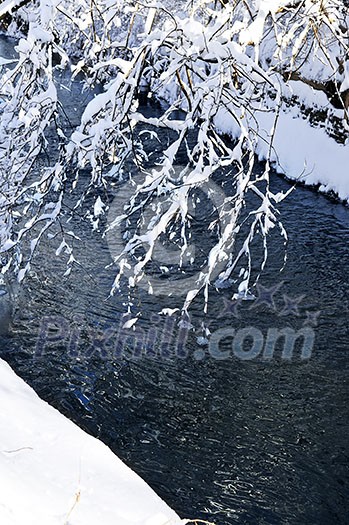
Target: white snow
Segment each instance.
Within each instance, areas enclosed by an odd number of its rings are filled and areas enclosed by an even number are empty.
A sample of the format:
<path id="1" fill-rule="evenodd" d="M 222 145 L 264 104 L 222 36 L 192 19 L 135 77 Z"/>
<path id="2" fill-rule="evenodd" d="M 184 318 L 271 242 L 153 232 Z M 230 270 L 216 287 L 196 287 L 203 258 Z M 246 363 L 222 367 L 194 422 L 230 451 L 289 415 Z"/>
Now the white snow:
<path id="1" fill-rule="evenodd" d="M 2 17 L 5 13 L 10 12 L 11 12 L 13 8 L 17 6 L 20 2 L 19 0 L 5 0 L 1 3 L 0 8 L 0 17 Z"/>
<path id="2" fill-rule="evenodd" d="M 96 217 L 102 215 L 104 212 L 105 205 L 99 196 L 97 198 L 94 205 L 94 216 Z"/>
<path id="3" fill-rule="evenodd" d="M 8 364 L 0 359 L 0 525 L 171 525 L 186 524 L 153 491 L 145 482 L 119 459 L 101 442 L 87 434 L 36 395 L 30 387 L 14 373 Z"/>
<path id="4" fill-rule="evenodd" d="M 274 168 L 280 173 L 284 174 L 287 178 L 300 181 L 307 185 L 319 185 L 319 191 L 326 193 L 333 191 L 341 199 L 349 202 L 349 142 L 342 144 L 338 143 L 326 133 L 325 129 L 313 127 L 299 113 L 298 108 L 287 111 L 281 111 L 278 119 L 273 142 L 273 152 L 271 156 Z M 256 152 L 260 160 L 266 159 L 268 154 L 268 144 L 271 130 L 273 126 L 275 115 L 274 111 L 267 112 L 261 111 L 254 113 L 253 118 L 250 122 L 251 127 L 268 141 L 260 139 L 256 148 Z M 218 131 L 228 134 L 234 138 L 239 136 L 239 131 L 235 122 L 223 108 L 217 112 L 216 124 Z M 319 99 L 323 94 L 316 93 Z"/>
<path id="5" fill-rule="evenodd" d="M 291 179 L 303 181 L 306 185 L 320 185 L 319 190 L 326 193 L 332 191 L 336 193 L 341 200 L 349 201 L 349 144 L 339 144 L 326 133 L 324 129 L 312 128 L 307 121 L 299 117 L 293 117 L 292 113 L 281 113 L 279 119 L 273 144 L 277 154 L 273 158 L 277 170 Z M 257 116 L 261 130 L 270 130 L 272 123 L 272 119 L 269 113 L 262 113 Z M 257 151 L 260 158 L 265 158 L 267 154 L 267 149 L 264 142 L 260 141 Z"/>

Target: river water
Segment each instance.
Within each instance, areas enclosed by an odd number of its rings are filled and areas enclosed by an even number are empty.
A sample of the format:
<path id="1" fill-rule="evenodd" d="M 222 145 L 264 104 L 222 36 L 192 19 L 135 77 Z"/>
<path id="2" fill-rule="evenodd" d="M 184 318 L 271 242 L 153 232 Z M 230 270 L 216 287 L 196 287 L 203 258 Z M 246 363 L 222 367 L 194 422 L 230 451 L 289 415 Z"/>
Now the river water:
<path id="1" fill-rule="evenodd" d="M 172 326 L 171 320 L 156 315 L 163 307 L 174 306 L 169 298 L 138 293 L 136 306 L 144 312 L 136 330 L 161 349 L 161 354 L 129 358 L 123 354 L 111 355 L 125 309 L 126 291 L 107 299 L 113 276 L 109 245 L 83 221 L 74 218 L 73 226 L 81 238 L 77 248 L 82 266 L 75 269 L 70 277 L 63 277 L 64 265 L 48 241 L 44 244 L 31 274 L 18 294 L 11 333 L 1 339 L 1 357 L 46 400 L 91 434 L 99 438 L 149 483 L 160 496 L 183 517 L 206 519 L 219 525 L 238 524 L 346 525 L 349 521 L 349 355 L 348 351 L 349 269 L 349 209 L 310 190 L 298 187 L 281 207 L 283 223 L 289 235 L 287 264 L 282 271 L 282 246 L 276 237 L 271 239 L 269 262 L 259 284 L 267 288 L 275 287 L 274 306 L 257 299 L 248 301 L 239 306 L 238 318 L 230 308 L 231 290 L 221 290 L 213 294 L 208 315 L 204 316 L 200 300 L 194 306 L 191 320 L 196 329 L 203 320 L 214 335 L 223 328 L 231 334 L 251 327 L 266 340 L 268 330 L 289 328 L 296 331 L 305 326 L 314 334 L 314 342 L 304 360 L 297 347 L 291 359 L 283 359 L 279 347 L 269 360 L 262 352 L 249 361 L 233 352 L 232 336 L 223 340 L 219 350 L 227 352 L 226 359 L 220 359 L 197 341 L 200 331 L 189 331 L 184 345 L 178 326 Z M 287 190 L 290 184 L 274 174 L 274 190 Z M 198 232 L 206 230 L 204 218 L 197 224 Z M 72 96 L 67 112 L 73 113 L 75 103 Z M 288 306 L 293 299 L 298 299 L 298 310 Z M 174 356 L 174 349 L 179 347 L 186 352 Z"/>

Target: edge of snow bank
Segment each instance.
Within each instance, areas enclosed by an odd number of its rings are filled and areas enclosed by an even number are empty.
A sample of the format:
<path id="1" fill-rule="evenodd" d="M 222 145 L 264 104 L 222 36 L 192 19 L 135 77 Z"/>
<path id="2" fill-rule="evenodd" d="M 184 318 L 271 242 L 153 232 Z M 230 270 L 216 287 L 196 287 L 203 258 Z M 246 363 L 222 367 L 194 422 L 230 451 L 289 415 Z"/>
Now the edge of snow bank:
<path id="1" fill-rule="evenodd" d="M 335 193 L 343 201 L 349 201 L 349 145 L 340 144 L 326 134 L 322 128 L 312 128 L 307 121 L 299 117 L 295 117 L 290 113 L 280 113 L 279 119 L 273 144 L 277 154 L 272 157 L 276 170 L 286 175 L 288 179 L 297 180 L 309 186 L 319 186 L 319 191 L 325 193 Z M 258 118 L 259 124 L 264 133 L 271 128 L 272 122 L 267 120 L 268 114 L 260 114 Z M 265 159 L 268 151 L 262 142 L 257 152 L 260 159 Z"/>
<path id="2" fill-rule="evenodd" d="M 326 194 L 333 193 L 337 195 L 340 200 L 349 202 L 349 143 L 340 144 L 330 137 L 323 128 L 312 127 L 295 109 L 288 112 L 280 111 L 273 141 L 273 148 L 271 159 L 274 169 L 279 173 L 285 175 L 287 179 L 298 181 L 308 186 L 316 186 L 320 192 Z M 251 125 L 260 136 L 256 150 L 259 160 L 265 160 L 268 155 L 268 146 L 275 117 L 275 112 L 259 112 L 254 114 L 255 120 Z M 216 124 L 219 132 L 225 133 L 235 138 L 238 130 L 233 127 L 231 121 L 222 110 L 217 114 Z"/>
<path id="3" fill-rule="evenodd" d="M 129 468 L 103 443 L 87 434 L 46 402 L 40 399 L 31 387 L 16 375 L 7 363 L 0 359 L 0 524 L 5 525 L 100 525 L 177 525 L 186 523 L 171 510 L 140 477 Z"/>

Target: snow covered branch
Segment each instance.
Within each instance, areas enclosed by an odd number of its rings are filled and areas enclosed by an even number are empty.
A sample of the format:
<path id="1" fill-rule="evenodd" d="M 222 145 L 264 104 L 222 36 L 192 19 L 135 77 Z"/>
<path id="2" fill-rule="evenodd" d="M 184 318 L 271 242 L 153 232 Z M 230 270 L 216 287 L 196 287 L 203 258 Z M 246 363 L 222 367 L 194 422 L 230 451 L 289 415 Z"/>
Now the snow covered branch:
<path id="1" fill-rule="evenodd" d="M 339 0 L 301 0 L 195 1 L 179 3 L 175 12 L 171 3 L 98 0 L 76 2 L 43 0 L 38 4 L 25 5 L 13 13 L 12 29 L 17 16 L 28 20 L 28 33 L 18 43 L 19 58 L 14 68 L 6 69 L 1 79 L 0 168 L 3 175 L 0 199 L 0 231 L 2 251 L 10 255 L 3 272 L 8 271 L 12 260 L 21 280 L 30 267 L 31 255 L 48 229 L 62 219 L 65 199 L 70 194 L 77 196 L 73 212 L 78 209 L 98 228 L 110 207 L 109 197 L 112 185 L 135 179 L 135 189 L 124 209 L 119 209 L 104 230 L 109 240 L 119 228 L 126 228 L 124 244 L 114 256 L 116 275 L 112 291 L 116 292 L 125 276 L 130 290 L 144 281 L 150 293 L 164 293 L 154 289 L 147 268 L 154 262 L 156 246 L 174 238 L 180 254 L 176 270 L 183 271 L 183 261 L 189 259 L 193 205 L 198 202 L 198 192 L 205 191 L 214 203 L 215 215 L 210 227 L 216 237 L 208 253 L 202 270 L 186 292 L 182 307 L 185 311 L 202 290 L 207 308 L 209 287 L 218 281 L 234 283 L 238 296 L 246 297 L 252 284 L 253 256 L 251 247 L 256 237 L 261 237 L 264 254 L 259 266 L 262 271 L 267 259 L 267 235 L 276 225 L 286 239 L 276 206 L 286 195 L 273 193 L 270 188 L 270 169 L 278 157 L 273 142 L 280 114 L 289 111 L 290 106 L 304 103 L 296 84 L 302 82 L 309 101 L 313 89 L 324 92 L 334 108 L 326 107 L 327 114 L 341 119 L 344 131 L 348 115 L 349 93 L 348 15 L 345 3 Z M 73 76 L 84 74 L 87 89 L 101 88 L 83 110 L 80 123 L 68 139 L 57 125 L 58 105 L 54 74 L 55 67 L 63 67 L 70 61 Z M 49 129 L 60 135 L 61 147 L 51 163 L 40 169 L 40 156 Z M 169 139 L 152 166 L 146 138 L 155 137 L 160 129 L 167 129 Z M 167 101 L 160 115 L 148 117 L 140 104 L 140 96 Z M 57 253 L 69 253 L 69 272 L 75 259 L 61 226 L 62 243 Z M 255 168 L 255 156 L 264 157 L 265 167 L 261 175 Z M 223 173 L 230 190 L 223 193 L 218 181 Z M 31 240 L 29 255 L 20 244 L 27 238 Z M 82 170 L 89 175 L 84 185 L 80 181 Z M 173 281 L 166 281 L 167 293 Z"/>

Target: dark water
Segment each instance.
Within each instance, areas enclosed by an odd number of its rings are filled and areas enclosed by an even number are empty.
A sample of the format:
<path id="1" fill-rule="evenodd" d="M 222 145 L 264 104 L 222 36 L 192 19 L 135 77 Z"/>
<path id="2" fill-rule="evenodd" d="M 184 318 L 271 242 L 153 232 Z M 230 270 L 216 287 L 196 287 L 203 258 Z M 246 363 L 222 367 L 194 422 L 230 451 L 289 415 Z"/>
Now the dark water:
<path id="1" fill-rule="evenodd" d="M 203 319 L 213 333 L 220 329 L 254 327 L 266 336 L 268 329 L 289 327 L 297 331 L 306 323 L 307 313 L 319 313 L 316 323 L 311 323 L 315 336 L 311 357 L 301 360 L 296 350 L 291 360 L 282 359 L 279 350 L 270 361 L 261 356 L 245 361 L 235 356 L 222 360 L 213 359 L 206 347 L 199 347 L 196 338 L 201 332 L 189 333 L 185 348 L 188 355 L 182 358 L 171 355 L 180 332 L 155 315 L 164 307 L 176 305 L 166 297 L 151 297 L 140 291 L 136 298 L 143 315 L 137 328 L 151 340 L 151 330 L 158 328 L 154 348 L 162 348 L 163 356 L 133 359 L 111 356 L 127 297 L 122 293 L 106 300 L 114 276 L 112 269 L 105 268 L 111 261 L 107 243 L 84 222 L 72 222 L 83 241 L 77 244 L 80 264 L 70 277 L 63 277 L 64 264 L 48 241 L 43 247 L 32 273 L 19 293 L 11 334 L 1 340 L 1 355 L 41 396 L 91 434 L 101 439 L 121 458 L 150 484 L 161 497 L 183 517 L 206 519 L 220 525 L 233 524 L 344 524 L 349 524 L 349 354 L 348 350 L 349 268 L 349 210 L 309 190 L 298 188 L 281 207 L 283 222 L 289 236 L 287 265 L 281 273 L 282 249 L 279 239 L 272 239 L 268 266 L 260 282 L 265 287 L 281 285 L 275 294 L 275 312 L 266 305 L 250 301 L 240 306 L 238 319 L 224 309 L 232 291 L 223 290 L 212 295 L 208 316 L 203 316 L 201 300 L 193 306 L 192 321 L 197 328 Z M 292 298 L 303 296 L 299 303 L 299 315 L 285 314 L 285 296 Z M 274 189 L 288 189 L 288 183 L 274 176 Z M 45 322 L 50 324 L 51 330 L 45 333 Z M 228 339 L 221 348 L 230 348 Z"/>

